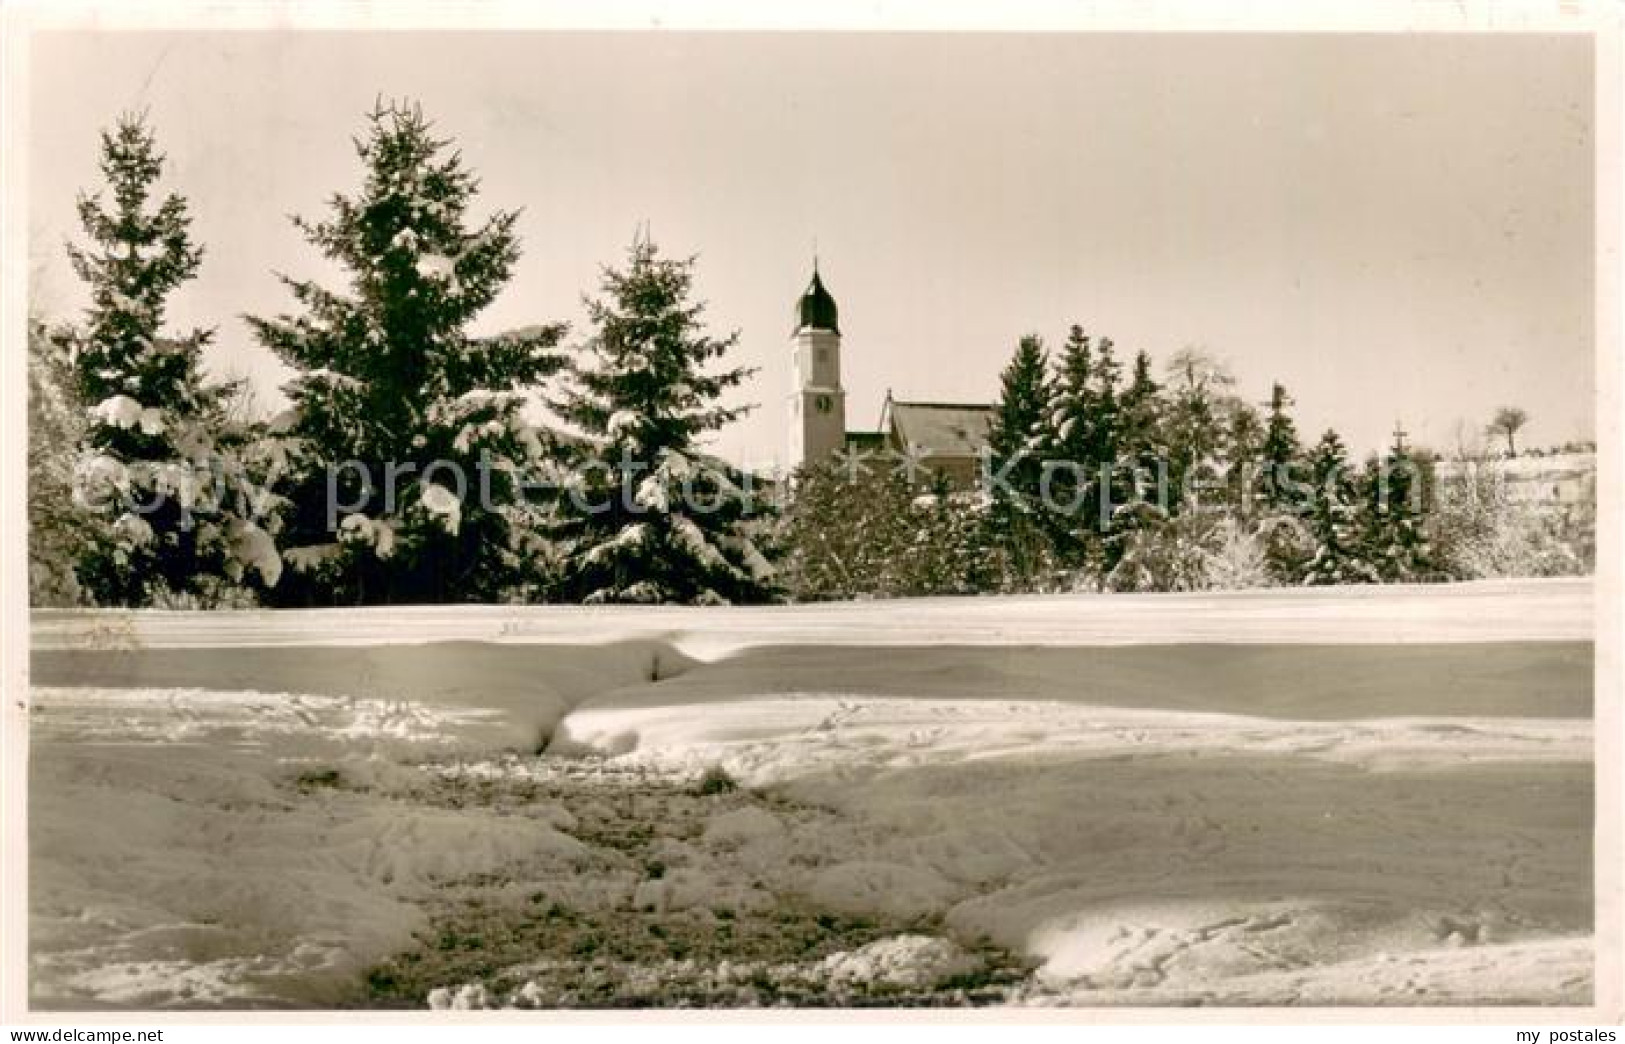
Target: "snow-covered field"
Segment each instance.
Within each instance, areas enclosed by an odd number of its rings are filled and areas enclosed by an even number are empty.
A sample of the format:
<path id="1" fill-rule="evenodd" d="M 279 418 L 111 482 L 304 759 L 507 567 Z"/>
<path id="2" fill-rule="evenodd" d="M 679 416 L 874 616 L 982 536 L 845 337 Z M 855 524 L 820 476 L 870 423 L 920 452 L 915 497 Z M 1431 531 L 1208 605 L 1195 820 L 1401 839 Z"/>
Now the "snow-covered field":
<path id="1" fill-rule="evenodd" d="M 883 1002 L 1069 1004 L 1588 1004 L 1592 986 L 1592 605 L 1588 581 L 1228 594 L 941 600 L 742 610 L 486 608 L 207 614 L 36 614 L 29 823 L 32 996 L 40 1008 L 308 1006 L 432 1001 L 437 1004 Z M 718 767 L 743 788 L 700 793 L 693 781 Z"/>

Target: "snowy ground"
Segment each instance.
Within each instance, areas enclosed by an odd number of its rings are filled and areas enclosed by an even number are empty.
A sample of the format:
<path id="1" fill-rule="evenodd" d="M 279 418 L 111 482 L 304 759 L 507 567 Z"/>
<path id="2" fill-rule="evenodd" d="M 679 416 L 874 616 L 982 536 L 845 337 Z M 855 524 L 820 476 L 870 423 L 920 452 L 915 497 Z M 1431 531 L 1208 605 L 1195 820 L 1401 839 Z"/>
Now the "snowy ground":
<path id="1" fill-rule="evenodd" d="M 651 1003 L 1386 1004 L 1587 1004 L 1591 996 L 1592 661 L 1590 584 L 1550 581 L 1328 592 L 946 600 L 747 610 L 434 609 L 234 614 L 37 614 L 29 813 L 34 1005 L 60 1008 Z M 743 788 L 700 793 L 693 781 L 718 765 Z"/>

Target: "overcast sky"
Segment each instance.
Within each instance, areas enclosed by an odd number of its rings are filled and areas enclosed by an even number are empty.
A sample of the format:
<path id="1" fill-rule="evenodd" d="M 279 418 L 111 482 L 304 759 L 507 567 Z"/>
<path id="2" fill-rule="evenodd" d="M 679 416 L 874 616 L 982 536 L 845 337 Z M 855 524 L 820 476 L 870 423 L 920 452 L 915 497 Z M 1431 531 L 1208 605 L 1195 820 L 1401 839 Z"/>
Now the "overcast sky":
<path id="1" fill-rule="evenodd" d="M 850 427 L 873 428 L 887 387 L 902 399 L 988 401 L 1017 338 L 1032 330 L 1058 345 L 1072 321 L 1161 360 L 1191 344 L 1227 359 L 1249 399 L 1264 400 L 1273 379 L 1289 387 L 1306 435 L 1335 425 L 1359 451 L 1382 444 L 1397 418 L 1420 440 L 1448 446 L 1462 421 L 1479 428 L 1498 405 L 1519 404 L 1530 412 L 1529 445 L 1593 436 L 1592 61 L 1587 37 L 980 34 L 324 34 L 41 34 L 32 48 L 30 228 L 43 307 L 66 316 L 84 304 L 60 245 L 75 229 L 74 193 L 96 184 L 97 132 L 125 109 L 145 107 L 172 162 L 166 184 L 187 194 L 207 253 L 200 277 L 173 300 L 176 323 L 219 326 L 214 372 L 253 377 L 271 401 L 283 374 L 237 317 L 291 307 L 272 271 L 319 275 L 325 268 L 286 215 L 320 216 L 326 196 L 360 182 L 351 140 L 376 96 L 417 98 L 483 180 L 479 210 L 520 207 L 524 257 L 508 290 L 479 322 L 483 331 L 564 317 L 583 330 L 580 300 L 645 220 L 667 252 L 699 255 L 698 286 L 717 330 L 741 330 L 740 360 L 761 368 L 747 394 L 762 407 L 718 440 L 726 455 L 759 463 L 783 452 L 791 305 L 808 278 L 815 240 L 826 282 L 841 306 Z"/>

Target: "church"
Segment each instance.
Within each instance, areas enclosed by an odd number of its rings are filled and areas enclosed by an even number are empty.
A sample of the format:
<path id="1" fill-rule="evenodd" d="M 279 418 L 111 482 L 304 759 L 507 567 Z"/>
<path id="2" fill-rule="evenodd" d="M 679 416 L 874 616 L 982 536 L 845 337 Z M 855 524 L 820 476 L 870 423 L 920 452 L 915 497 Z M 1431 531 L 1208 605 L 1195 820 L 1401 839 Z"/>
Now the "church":
<path id="1" fill-rule="evenodd" d="M 877 430 L 849 430 L 847 424 L 845 393 L 841 376 L 842 335 L 837 304 L 823 283 L 816 264 L 809 284 L 796 303 L 791 338 L 793 348 L 792 387 L 789 399 L 789 440 L 787 465 L 790 470 L 823 462 L 837 453 L 908 455 L 922 471 L 922 485 L 939 476 L 956 490 L 974 487 L 980 472 L 982 450 L 987 441 L 996 408 L 990 404 L 916 401 L 895 398 L 888 389 Z"/>

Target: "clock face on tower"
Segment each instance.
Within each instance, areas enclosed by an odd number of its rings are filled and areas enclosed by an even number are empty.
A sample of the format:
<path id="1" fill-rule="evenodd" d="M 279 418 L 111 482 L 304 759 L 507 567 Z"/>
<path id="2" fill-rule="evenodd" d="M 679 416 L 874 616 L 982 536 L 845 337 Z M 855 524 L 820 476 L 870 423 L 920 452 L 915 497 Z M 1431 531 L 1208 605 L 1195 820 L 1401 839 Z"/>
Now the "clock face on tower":
<path id="1" fill-rule="evenodd" d="M 820 395 L 815 400 L 815 407 L 819 413 L 827 414 L 833 409 L 833 402 L 831 397 L 827 395 Z"/>

